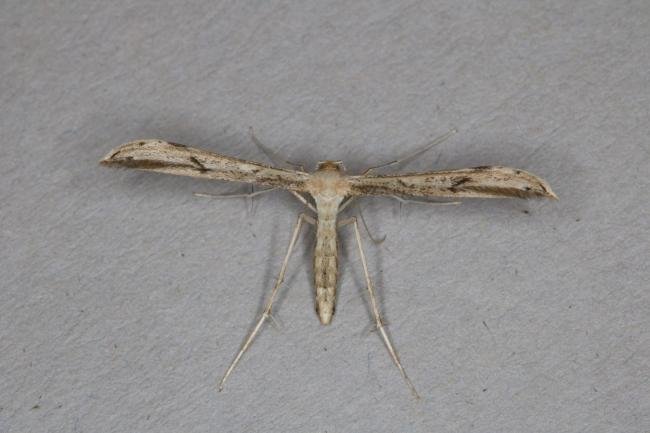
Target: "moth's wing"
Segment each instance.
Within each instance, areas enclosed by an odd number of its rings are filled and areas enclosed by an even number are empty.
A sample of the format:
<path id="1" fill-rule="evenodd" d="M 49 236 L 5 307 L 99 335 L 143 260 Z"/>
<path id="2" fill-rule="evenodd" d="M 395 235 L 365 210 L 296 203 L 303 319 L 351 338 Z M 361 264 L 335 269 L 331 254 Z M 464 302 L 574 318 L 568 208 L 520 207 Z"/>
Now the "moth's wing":
<path id="1" fill-rule="evenodd" d="M 125 167 L 164 173 L 210 179 L 252 183 L 303 192 L 310 175 L 304 172 L 270 167 L 262 164 L 225 156 L 215 153 L 178 144 L 153 139 L 130 142 L 114 149 L 99 162 L 103 165 Z"/>
<path id="2" fill-rule="evenodd" d="M 349 176 L 350 195 L 390 195 L 428 197 L 448 197 L 452 198 L 471 197 L 487 198 L 508 197 L 528 198 L 537 197 L 557 198 L 548 184 L 543 179 L 522 170 L 505 167 L 491 166 L 452 170 L 399 175 L 371 176 Z"/>

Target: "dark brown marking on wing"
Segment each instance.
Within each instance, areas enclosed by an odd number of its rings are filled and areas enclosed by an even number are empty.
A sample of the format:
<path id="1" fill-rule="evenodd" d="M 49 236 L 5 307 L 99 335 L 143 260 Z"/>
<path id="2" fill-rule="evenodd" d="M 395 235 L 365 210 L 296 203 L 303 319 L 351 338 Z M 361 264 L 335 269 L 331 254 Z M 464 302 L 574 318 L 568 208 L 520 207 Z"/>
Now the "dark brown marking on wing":
<path id="1" fill-rule="evenodd" d="M 540 183 L 539 185 L 542 190 L 544 191 L 545 195 L 550 195 L 547 188 L 546 187 L 543 183 Z"/>
<path id="2" fill-rule="evenodd" d="M 484 193 L 498 196 L 522 198 L 541 197 L 546 195 L 538 191 L 532 190 L 532 188 L 528 186 L 522 189 L 511 187 L 499 187 L 489 186 L 471 185 L 463 188 L 463 191 L 471 191 L 479 193 Z"/>
<path id="3" fill-rule="evenodd" d="M 108 159 L 100 161 L 102 165 L 113 166 L 120 166 L 128 168 L 134 168 L 138 169 L 151 170 L 169 168 L 181 168 L 197 170 L 202 172 L 203 171 L 194 165 L 188 164 L 170 163 L 157 160 L 141 159 L 135 160 L 133 157 L 129 156 L 118 160 Z"/>
<path id="4" fill-rule="evenodd" d="M 472 179 L 471 177 L 464 176 L 460 177 L 451 178 L 451 186 L 453 187 L 457 187 L 471 181 Z"/>
<path id="5" fill-rule="evenodd" d="M 396 193 L 396 190 L 390 186 L 386 185 L 387 186 L 381 185 L 373 185 L 363 184 L 354 186 L 354 191 L 359 193 L 363 195 L 391 195 Z M 397 192 L 398 193 L 402 192 Z"/>
<path id="6" fill-rule="evenodd" d="M 204 172 L 211 171 L 207 168 L 206 168 L 204 164 L 199 161 L 196 157 L 192 156 L 191 155 L 190 159 L 198 168 L 199 171 Z"/>
<path id="7" fill-rule="evenodd" d="M 458 191 L 464 189 L 462 188 L 458 188 L 462 185 L 472 180 L 472 178 L 466 176 L 463 176 L 459 177 L 452 177 L 450 178 L 451 186 L 447 189 L 455 194 Z"/>
<path id="8" fill-rule="evenodd" d="M 279 185 L 277 184 L 285 185 L 291 189 L 300 189 L 303 185 L 303 183 L 299 181 L 293 181 L 285 179 L 278 175 L 267 175 L 269 174 L 261 176 L 256 176 L 255 178 L 257 182 L 267 185 Z"/>

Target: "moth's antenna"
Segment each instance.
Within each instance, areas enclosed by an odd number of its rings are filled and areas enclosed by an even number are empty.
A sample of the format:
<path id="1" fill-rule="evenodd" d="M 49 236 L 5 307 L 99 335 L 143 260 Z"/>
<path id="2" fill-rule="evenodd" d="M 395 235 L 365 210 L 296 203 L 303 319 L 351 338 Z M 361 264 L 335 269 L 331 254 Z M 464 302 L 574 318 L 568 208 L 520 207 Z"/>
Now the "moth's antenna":
<path id="1" fill-rule="evenodd" d="M 375 245 L 380 245 L 386 240 L 387 236 L 385 233 L 381 238 L 376 238 L 372 235 L 364 217 L 363 214 L 361 206 L 357 203 L 355 205 L 356 209 L 357 208 L 362 224 L 364 227 L 370 239 Z"/>
<path id="2" fill-rule="evenodd" d="M 443 135 L 438 137 L 426 145 L 422 148 L 411 154 L 406 155 L 390 162 L 386 163 L 367 169 L 362 175 L 368 174 L 372 171 L 382 168 L 393 166 L 403 166 L 409 163 L 418 157 L 434 147 L 442 143 L 446 140 L 453 135 L 459 131 L 454 127 L 447 132 L 447 133 Z"/>
<path id="3" fill-rule="evenodd" d="M 265 155 L 272 163 L 279 167 L 285 167 L 289 166 L 294 169 L 304 171 L 304 167 L 300 164 L 296 164 L 288 161 L 277 151 L 271 149 L 265 145 L 256 137 L 254 132 L 253 127 L 249 127 L 250 137 L 253 142 Z"/>

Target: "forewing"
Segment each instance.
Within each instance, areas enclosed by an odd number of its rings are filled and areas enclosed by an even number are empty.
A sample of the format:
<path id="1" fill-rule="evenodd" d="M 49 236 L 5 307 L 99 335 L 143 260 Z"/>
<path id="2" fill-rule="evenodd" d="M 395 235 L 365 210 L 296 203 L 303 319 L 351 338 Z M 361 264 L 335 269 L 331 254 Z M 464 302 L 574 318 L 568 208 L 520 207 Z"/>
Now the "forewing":
<path id="1" fill-rule="evenodd" d="M 550 187 L 543 179 L 522 170 L 505 167 L 492 166 L 401 175 L 369 176 L 350 176 L 349 181 L 351 190 L 350 195 L 388 195 L 430 197 L 449 197 L 453 198 L 470 197 L 485 198 L 508 197 L 528 198 L 537 197 L 545 197 L 557 199 Z"/>
<path id="2" fill-rule="evenodd" d="M 210 179 L 252 183 L 302 192 L 310 175 L 303 172 L 270 167 L 262 164 L 225 156 L 211 152 L 178 144 L 153 139 L 136 141 L 125 144 L 113 150 L 100 161 L 102 165 L 125 167 L 171 174 Z"/>

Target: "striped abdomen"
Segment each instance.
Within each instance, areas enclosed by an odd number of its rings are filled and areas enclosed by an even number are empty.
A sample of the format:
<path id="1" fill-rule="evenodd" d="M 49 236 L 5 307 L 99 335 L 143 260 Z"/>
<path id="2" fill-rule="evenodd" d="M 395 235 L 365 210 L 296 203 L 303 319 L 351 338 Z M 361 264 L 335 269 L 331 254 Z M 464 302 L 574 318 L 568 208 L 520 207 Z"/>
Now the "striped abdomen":
<path id="1" fill-rule="evenodd" d="M 335 311 L 337 276 L 338 278 L 338 245 L 336 225 L 337 225 L 337 219 L 338 203 L 334 203 L 320 206 L 317 199 L 318 213 L 318 219 L 316 231 L 316 242 L 314 256 L 314 279 L 316 294 L 315 305 L 317 313 L 322 324 L 329 324 Z"/>

